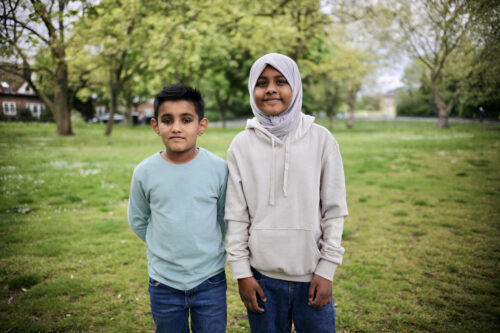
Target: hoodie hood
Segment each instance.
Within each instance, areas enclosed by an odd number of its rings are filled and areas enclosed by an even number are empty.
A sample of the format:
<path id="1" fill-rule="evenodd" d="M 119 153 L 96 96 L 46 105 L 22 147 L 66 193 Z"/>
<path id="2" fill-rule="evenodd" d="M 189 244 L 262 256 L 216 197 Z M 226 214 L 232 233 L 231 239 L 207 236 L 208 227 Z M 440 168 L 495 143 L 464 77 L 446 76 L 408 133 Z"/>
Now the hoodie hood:
<path id="1" fill-rule="evenodd" d="M 290 132 L 287 136 L 281 139 L 274 135 L 262 125 L 256 117 L 251 119 L 247 120 L 246 129 L 250 130 L 254 130 L 256 134 L 269 142 L 274 141 L 279 144 L 283 144 L 286 142 L 293 142 L 298 140 L 304 136 L 310 128 L 314 122 L 315 117 L 303 114 L 300 114 L 299 120 L 297 125 L 295 129 Z"/>
<path id="2" fill-rule="evenodd" d="M 271 169 L 270 176 L 270 182 L 269 205 L 275 205 L 275 180 L 276 160 L 275 153 L 277 145 L 284 145 L 285 151 L 284 157 L 285 156 L 283 176 L 283 193 L 286 198 L 288 195 L 288 187 L 290 152 L 290 145 L 299 140 L 308 132 L 314 122 L 314 117 L 308 115 L 300 114 L 299 122 L 295 129 L 282 139 L 278 138 L 267 130 L 256 118 L 248 119 L 246 127 L 247 130 L 253 130 L 257 136 L 271 144 L 272 150 L 272 155 L 270 169 Z"/>
<path id="3" fill-rule="evenodd" d="M 276 53 L 271 53 L 263 56 L 256 61 L 252 66 L 250 71 L 248 84 L 250 103 L 254 116 L 262 126 L 277 137 L 282 138 L 292 131 L 297 125 L 300 119 L 302 104 L 302 83 L 299 70 L 295 61 L 287 56 Z M 277 115 L 269 115 L 260 110 L 257 106 L 254 99 L 254 91 L 257 80 L 263 71 L 267 66 L 271 66 L 280 72 L 286 79 L 292 90 L 292 99 L 290 104 L 286 110 Z"/>

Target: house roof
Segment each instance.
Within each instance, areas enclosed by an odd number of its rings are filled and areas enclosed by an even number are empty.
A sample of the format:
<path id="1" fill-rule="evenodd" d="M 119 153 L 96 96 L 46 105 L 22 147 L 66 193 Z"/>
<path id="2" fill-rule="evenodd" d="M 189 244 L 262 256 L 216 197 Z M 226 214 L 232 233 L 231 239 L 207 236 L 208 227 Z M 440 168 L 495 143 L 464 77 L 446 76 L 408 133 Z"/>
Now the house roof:
<path id="1" fill-rule="evenodd" d="M 3 62 L 4 63 L 0 63 L 0 91 L 7 93 L 15 93 L 22 86 L 25 81 L 20 75 L 23 70 L 14 64 L 7 63 Z M 12 73 L 13 72 L 19 73 L 19 75 Z"/>

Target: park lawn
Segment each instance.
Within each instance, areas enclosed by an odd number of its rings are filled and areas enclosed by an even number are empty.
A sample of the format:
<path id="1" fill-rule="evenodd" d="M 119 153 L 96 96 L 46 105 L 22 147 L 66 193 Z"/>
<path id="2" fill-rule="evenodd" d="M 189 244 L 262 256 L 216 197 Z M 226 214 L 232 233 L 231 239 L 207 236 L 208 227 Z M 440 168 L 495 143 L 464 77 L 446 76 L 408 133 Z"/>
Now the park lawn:
<path id="1" fill-rule="evenodd" d="M 338 331 L 357 332 L 399 331 L 406 332 L 491 332 L 500 330 L 500 235 L 500 173 L 500 124 L 452 123 L 450 129 L 436 130 L 435 123 L 359 121 L 351 131 L 339 122 L 333 132 L 340 145 L 345 170 L 350 214 L 344 228 L 343 245 L 346 250 L 343 263 L 338 269 L 333 283 Z M 146 246 L 129 230 L 126 214 L 130 178 L 135 165 L 148 156 L 162 149 L 160 139 L 147 127 L 115 126 L 111 137 L 105 137 L 103 125 L 90 125 L 76 122 L 74 137 L 57 137 L 54 124 L 24 123 L 0 123 L 0 330 L 16 332 L 153 332 L 147 289 Z M 228 279 L 228 332 L 248 332 L 248 321 L 234 281 Z M 198 143 L 224 158 L 232 138 L 242 128 L 209 128 Z"/>

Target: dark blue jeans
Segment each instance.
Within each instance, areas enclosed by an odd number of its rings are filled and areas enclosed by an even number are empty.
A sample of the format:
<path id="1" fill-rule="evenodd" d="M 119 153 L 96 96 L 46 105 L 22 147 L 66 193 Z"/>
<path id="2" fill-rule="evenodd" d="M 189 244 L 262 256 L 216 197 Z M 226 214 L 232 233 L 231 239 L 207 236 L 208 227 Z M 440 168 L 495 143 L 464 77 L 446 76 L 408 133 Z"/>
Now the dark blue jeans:
<path id="1" fill-rule="evenodd" d="M 294 282 L 270 278 L 253 269 L 252 269 L 255 278 L 258 282 L 266 295 L 267 300 L 265 303 L 258 299 L 259 306 L 265 309 L 265 313 L 259 313 L 247 311 L 250 325 L 252 333 L 287 333 L 291 332 L 292 319 L 297 333 L 335 333 L 335 314 L 333 301 L 324 307 L 319 308 L 315 308 L 308 306 L 308 292 L 310 283 L 302 282 Z"/>
<path id="2" fill-rule="evenodd" d="M 155 323 L 155 333 L 189 333 L 189 312 L 191 315 L 191 328 L 193 333 L 224 333 L 226 329 L 227 315 L 226 293 L 227 287 L 225 272 L 221 272 L 192 289 L 184 291 L 175 289 L 165 285 L 151 278 L 149 280 L 149 289 L 152 315 Z"/>

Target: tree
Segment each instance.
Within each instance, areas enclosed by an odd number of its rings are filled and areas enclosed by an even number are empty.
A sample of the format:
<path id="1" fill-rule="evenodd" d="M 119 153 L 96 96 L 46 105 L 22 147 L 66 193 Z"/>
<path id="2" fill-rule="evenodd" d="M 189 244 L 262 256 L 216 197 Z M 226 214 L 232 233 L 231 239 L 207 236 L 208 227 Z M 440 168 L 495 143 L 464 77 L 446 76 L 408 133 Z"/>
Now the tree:
<path id="1" fill-rule="evenodd" d="M 485 8 L 472 8 L 467 0 L 422 0 L 417 2 L 398 1 L 390 3 L 390 8 L 394 8 L 392 14 L 403 34 L 402 35 L 410 53 L 421 61 L 429 69 L 429 80 L 433 96 L 433 101 L 438 113 L 438 128 L 447 127 L 449 117 L 472 74 L 473 68 L 472 61 L 475 51 L 479 45 L 476 32 L 480 15 L 490 15 Z M 455 88 L 449 97 L 446 93 L 449 80 L 453 80 Z M 459 70 L 452 70 L 453 66 Z"/>
<path id="2" fill-rule="evenodd" d="M 436 111 L 433 102 L 432 93 L 429 81 L 428 69 L 420 60 L 416 59 L 407 66 L 404 70 L 404 74 L 401 80 L 404 86 L 398 89 L 397 98 L 397 114 L 405 116 L 420 116 L 431 117 L 435 115 Z"/>
<path id="3" fill-rule="evenodd" d="M 0 9 L 0 18 L 2 27 L 0 31 L 1 56 L 11 60 L 15 63 L 14 67 L 22 68 L 22 77 L 44 102 L 52 113 L 56 121 L 58 135 L 72 135 L 70 112 L 70 103 L 68 95 L 68 60 L 66 54 L 66 50 L 68 43 L 68 31 L 79 10 L 85 10 L 87 4 L 83 1 L 78 5 L 69 0 L 48 1 L 34 0 L 27 1 L 15 0 L 3 0 Z M 49 96 L 39 89 L 33 78 L 32 73 L 47 72 L 52 82 L 53 94 Z M 39 48 L 47 48 L 50 52 L 51 66 L 43 67 L 35 66 L 32 60 Z M 13 73 L 17 71 L 7 67 L 5 69 Z"/>
<path id="4" fill-rule="evenodd" d="M 150 7 L 137 0 L 104 0 L 87 12 L 77 26 L 77 32 L 82 40 L 82 44 L 93 51 L 92 57 L 96 63 L 100 64 L 99 69 L 102 73 L 101 78 L 105 78 L 109 93 L 110 109 L 105 135 L 112 135 L 113 119 L 118 107 L 120 94 L 126 92 L 128 105 L 126 118 L 130 120 L 131 87 L 134 77 L 148 66 L 148 58 L 143 48 L 148 42 L 149 34 L 148 30 L 149 26 L 145 21 L 148 16 Z"/>
<path id="5" fill-rule="evenodd" d="M 326 112 L 331 128 L 333 125 L 333 119 L 341 103 L 344 102 L 348 105 L 349 111 L 346 124 L 349 128 L 354 126 L 354 117 L 356 106 L 356 101 L 357 95 L 365 80 L 367 75 L 373 70 L 372 60 L 367 51 L 355 43 L 351 42 L 350 33 L 341 25 L 334 25 L 328 27 L 323 33 L 317 41 L 317 45 L 307 51 L 309 59 L 301 61 L 305 68 L 305 77 L 316 81 L 316 84 L 311 85 L 316 91 L 314 95 L 317 102 L 322 105 L 322 109 Z"/>
<path id="6" fill-rule="evenodd" d="M 468 116 L 478 112 L 478 107 L 482 106 L 486 111 L 487 116 L 491 117 L 498 118 L 500 114 L 500 0 L 477 0 L 468 2 L 469 10 L 476 13 L 487 12 L 489 15 L 477 15 L 478 25 L 477 25 L 480 49 L 475 53 L 473 61 L 473 67 L 472 74 L 469 78 L 467 88 L 460 100 L 460 106 L 459 111 L 461 115 Z"/>
<path id="7" fill-rule="evenodd" d="M 202 32 L 203 38 L 200 69 L 203 74 L 201 81 L 208 96 L 214 99 L 216 107 L 220 114 L 223 127 L 225 124 L 228 112 L 236 113 L 243 110 L 250 110 L 247 100 L 248 90 L 246 82 L 251 65 L 258 57 L 270 52 L 281 52 L 286 53 L 287 47 L 292 39 L 289 26 L 285 22 L 285 18 L 281 15 L 276 13 L 286 1 L 279 3 L 269 3 L 268 7 L 256 1 L 249 6 L 243 1 L 236 1 L 231 5 L 215 6 L 211 8 L 213 14 L 204 18 L 211 20 L 212 15 L 220 18 L 213 24 L 205 23 L 205 28 Z"/>

